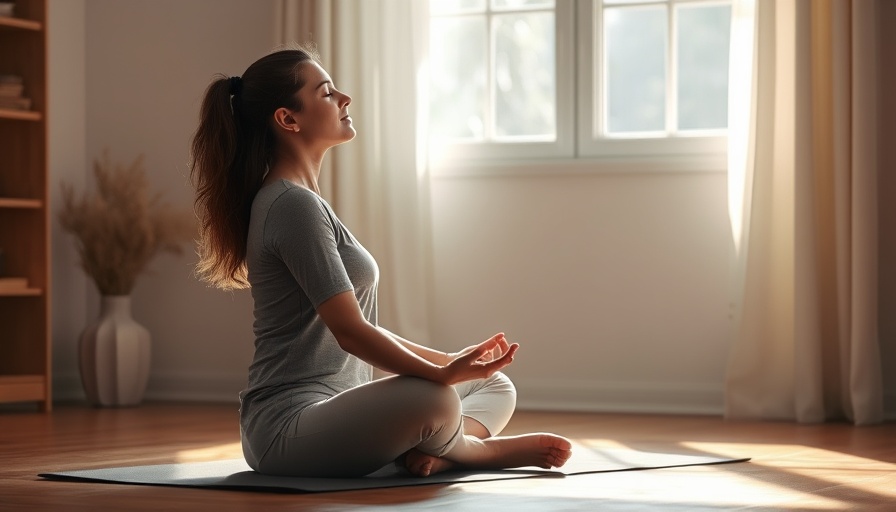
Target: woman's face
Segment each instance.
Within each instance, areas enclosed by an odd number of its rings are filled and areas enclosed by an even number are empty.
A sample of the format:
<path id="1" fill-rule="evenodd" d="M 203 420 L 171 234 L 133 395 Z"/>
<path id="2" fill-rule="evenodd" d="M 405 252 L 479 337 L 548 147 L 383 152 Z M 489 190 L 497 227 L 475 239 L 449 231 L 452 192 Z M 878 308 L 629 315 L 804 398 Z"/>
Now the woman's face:
<path id="1" fill-rule="evenodd" d="M 293 113 L 299 127 L 298 136 L 306 138 L 310 143 L 325 143 L 330 147 L 353 139 L 356 133 L 349 116 L 347 107 L 351 102 L 350 96 L 337 90 L 328 74 L 320 65 L 313 61 L 302 63 L 300 72 L 305 80 L 305 84 L 298 92 L 302 107 L 301 111 Z"/>

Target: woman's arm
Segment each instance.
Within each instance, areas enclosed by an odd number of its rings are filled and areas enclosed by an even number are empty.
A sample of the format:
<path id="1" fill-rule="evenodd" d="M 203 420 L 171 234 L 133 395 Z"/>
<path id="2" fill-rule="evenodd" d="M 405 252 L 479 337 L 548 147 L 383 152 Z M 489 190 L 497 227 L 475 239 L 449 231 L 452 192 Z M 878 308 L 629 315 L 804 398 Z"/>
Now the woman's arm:
<path id="1" fill-rule="evenodd" d="M 316 310 L 333 334 L 342 349 L 386 372 L 419 377 L 447 384 L 488 377 L 510 363 L 518 346 L 514 344 L 507 346 L 502 334 L 466 349 L 452 359 L 446 354 L 411 343 L 407 346 L 386 330 L 381 330 L 370 323 L 364 318 L 354 294 L 350 291 L 338 294 L 322 303 Z M 429 356 L 445 363 L 440 365 L 424 357 Z M 491 358 L 497 349 L 502 352 L 501 357 Z M 507 350 L 501 348 L 502 340 Z"/>
<path id="2" fill-rule="evenodd" d="M 459 352 L 447 353 L 414 343 L 395 334 L 382 327 L 378 327 L 379 330 L 396 341 L 415 354 L 437 365 L 443 366 L 448 364 L 455 359 L 464 355 L 475 349 L 477 345 L 467 347 Z M 505 354 L 509 349 L 510 345 L 506 340 L 504 333 L 499 333 L 490 338 L 497 341 L 497 345 L 491 350 L 483 355 L 479 360 L 483 362 L 491 361 L 499 358 Z"/>
<path id="3" fill-rule="evenodd" d="M 444 366 L 451 362 L 457 354 L 450 354 L 417 344 L 401 337 L 382 327 L 376 327 L 384 334 L 403 346 L 408 350 L 420 357 L 438 366 Z"/>

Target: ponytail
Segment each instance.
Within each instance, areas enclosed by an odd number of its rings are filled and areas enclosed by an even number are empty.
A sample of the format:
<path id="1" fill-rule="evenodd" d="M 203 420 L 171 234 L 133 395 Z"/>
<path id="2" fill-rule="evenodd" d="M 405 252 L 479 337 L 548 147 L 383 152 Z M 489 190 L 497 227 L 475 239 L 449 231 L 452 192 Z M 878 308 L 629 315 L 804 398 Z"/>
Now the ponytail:
<path id="1" fill-rule="evenodd" d="M 245 264 L 247 223 L 242 222 L 241 215 L 237 215 L 232 206 L 241 201 L 233 179 L 237 139 L 236 119 L 232 112 L 229 78 L 220 75 L 208 86 L 200 112 L 200 125 L 195 134 L 192 144 L 193 161 L 191 175 L 196 191 L 195 205 L 200 222 L 199 231 L 199 259 L 197 270 L 200 277 L 215 286 L 226 289 L 248 287 Z"/>
<path id="2" fill-rule="evenodd" d="M 199 261 L 196 268 L 199 277 L 214 286 L 224 289 L 239 289 L 249 287 L 246 263 L 248 228 L 252 202 L 269 168 L 274 150 L 274 140 L 270 120 L 275 110 L 282 107 L 301 110 L 296 93 L 304 84 L 298 72 L 300 63 L 318 58 L 312 49 L 300 48 L 274 52 L 253 63 L 241 77 L 216 76 L 206 91 L 200 111 L 200 121 L 192 141 L 191 179 L 196 191 L 194 206 L 199 220 Z"/>

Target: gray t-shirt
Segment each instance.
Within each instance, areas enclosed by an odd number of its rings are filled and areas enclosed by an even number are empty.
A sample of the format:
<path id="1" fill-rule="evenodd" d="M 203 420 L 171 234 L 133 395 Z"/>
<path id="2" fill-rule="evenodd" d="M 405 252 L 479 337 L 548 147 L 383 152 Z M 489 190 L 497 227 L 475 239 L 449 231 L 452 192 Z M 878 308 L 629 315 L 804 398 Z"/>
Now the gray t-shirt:
<path id="1" fill-rule="evenodd" d="M 377 298 L 378 268 L 374 259 L 340 221 L 325 200 L 312 191 L 285 180 L 279 180 L 262 188 L 253 201 L 249 227 L 247 251 L 248 276 L 254 301 L 255 352 L 249 371 L 248 388 L 241 393 L 241 428 L 259 457 L 285 424 L 307 406 L 372 380 L 372 369 L 370 365 L 343 350 L 315 310 L 320 304 L 339 293 L 353 290 L 366 320 L 377 326 Z"/>

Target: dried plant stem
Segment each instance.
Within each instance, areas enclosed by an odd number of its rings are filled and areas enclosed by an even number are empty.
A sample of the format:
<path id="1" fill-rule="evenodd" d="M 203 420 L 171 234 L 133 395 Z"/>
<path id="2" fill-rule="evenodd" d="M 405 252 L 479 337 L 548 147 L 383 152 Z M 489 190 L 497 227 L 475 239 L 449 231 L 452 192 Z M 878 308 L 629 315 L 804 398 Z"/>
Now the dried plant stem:
<path id="1" fill-rule="evenodd" d="M 96 180 L 96 194 L 86 194 L 76 197 L 73 187 L 63 182 L 61 186 L 63 205 L 58 217 L 64 230 L 74 235 L 82 267 L 103 295 L 127 295 L 131 293 L 138 277 L 157 253 L 164 251 L 180 254 L 184 243 L 192 239 L 196 230 L 193 216 L 187 211 L 174 211 L 160 203 L 160 194 L 150 195 L 149 185 L 143 165 L 143 155 L 139 156 L 128 166 L 112 163 L 107 150 L 100 159 L 95 160 L 93 169 Z"/>

